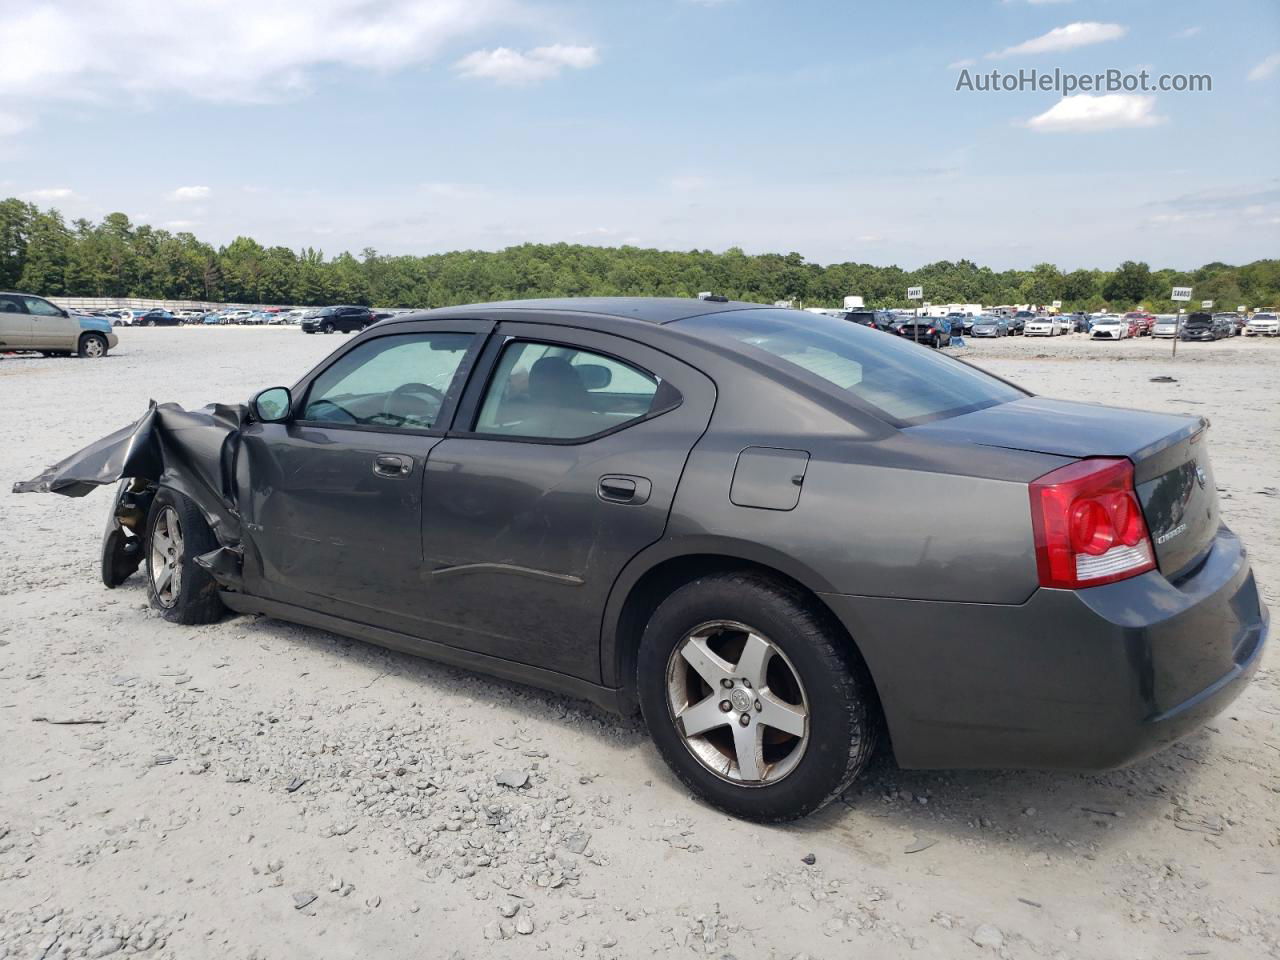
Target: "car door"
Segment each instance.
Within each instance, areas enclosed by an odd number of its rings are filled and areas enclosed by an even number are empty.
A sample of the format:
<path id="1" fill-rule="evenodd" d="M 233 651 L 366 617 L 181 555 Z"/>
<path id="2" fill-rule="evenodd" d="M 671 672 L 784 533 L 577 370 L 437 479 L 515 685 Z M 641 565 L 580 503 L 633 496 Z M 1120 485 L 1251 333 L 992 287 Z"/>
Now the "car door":
<path id="1" fill-rule="evenodd" d="M 27 311 L 22 297 L 12 294 L 0 294 L 0 349 L 27 349 L 31 347 L 32 333 L 32 319 Z"/>
<path id="2" fill-rule="evenodd" d="M 454 642 L 475 651 L 600 682 L 599 643 L 602 613 L 609 592 L 625 564 L 664 533 L 672 500 L 690 450 L 707 427 L 716 393 L 709 378 L 669 355 L 621 337 L 567 327 L 503 321 L 495 333 L 467 390 L 449 436 L 430 452 L 424 493 L 423 540 L 428 576 L 420 614 L 447 626 Z"/>
<path id="3" fill-rule="evenodd" d="M 34 349 L 76 350 L 80 329 L 79 322 L 65 311 L 43 298 L 29 295 L 22 295 L 21 299 L 26 307 L 31 320 L 29 345 Z"/>
<path id="4" fill-rule="evenodd" d="M 421 513 L 424 470 L 430 450 L 439 443 L 462 386 L 492 323 L 459 319 L 446 325 L 395 325 L 377 335 L 359 339 L 329 359 L 295 388 L 294 415 L 287 423 L 253 424 L 243 431 L 236 471 L 237 498 L 253 548 L 245 551 L 245 582 L 250 593 L 369 623 L 388 625 L 418 610 L 422 583 Z"/>

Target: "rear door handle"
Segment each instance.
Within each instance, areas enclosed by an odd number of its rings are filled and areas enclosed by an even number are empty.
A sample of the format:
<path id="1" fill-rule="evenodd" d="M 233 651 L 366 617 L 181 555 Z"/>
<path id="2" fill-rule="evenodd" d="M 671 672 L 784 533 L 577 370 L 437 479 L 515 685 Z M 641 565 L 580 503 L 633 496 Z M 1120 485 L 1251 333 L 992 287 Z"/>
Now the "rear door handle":
<path id="1" fill-rule="evenodd" d="M 600 478 L 597 491 L 599 498 L 608 502 L 638 505 L 647 502 L 653 485 L 647 478 L 631 475 L 608 475 Z"/>
<path id="2" fill-rule="evenodd" d="M 411 457 L 393 454 L 378 454 L 373 460 L 373 471 L 375 475 L 390 478 L 399 478 L 408 476 L 412 472 L 413 462 Z"/>

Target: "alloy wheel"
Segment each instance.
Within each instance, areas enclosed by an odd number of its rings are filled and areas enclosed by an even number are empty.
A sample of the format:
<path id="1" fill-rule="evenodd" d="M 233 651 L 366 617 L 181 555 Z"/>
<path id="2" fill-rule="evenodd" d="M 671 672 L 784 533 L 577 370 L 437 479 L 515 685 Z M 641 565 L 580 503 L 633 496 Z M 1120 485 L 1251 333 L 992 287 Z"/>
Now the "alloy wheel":
<path id="1" fill-rule="evenodd" d="M 159 603 L 166 608 L 174 607 L 181 590 L 183 550 L 183 537 L 176 511 L 171 506 L 164 506 L 152 529 L 150 548 L 150 571 L 154 592 Z"/>
<path id="2" fill-rule="evenodd" d="M 704 767 L 717 776 L 738 785 L 756 787 L 776 783 L 794 771 L 809 744 L 809 704 L 797 670 L 782 650 L 759 631 L 736 621 L 711 621 L 697 626 L 677 644 L 668 661 L 667 692 L 671 718 L 685 746 Z"/>
<path id="3" fill-rule="evenodd" d="M 84 346 L 84 355 L 89 358 L 100 358 L 105 352 L 103 341 L 96 337 L 90 337 L 86 339 Z"/>

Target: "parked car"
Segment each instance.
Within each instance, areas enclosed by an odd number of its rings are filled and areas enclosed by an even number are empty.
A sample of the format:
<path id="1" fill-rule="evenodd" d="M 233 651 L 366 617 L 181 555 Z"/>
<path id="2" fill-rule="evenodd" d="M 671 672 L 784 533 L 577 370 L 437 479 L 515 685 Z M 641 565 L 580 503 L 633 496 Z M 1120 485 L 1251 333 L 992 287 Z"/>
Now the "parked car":
<path id="1" fill-rule="evenodd" d="M 134 325 L 149 327 L 182 325 L 184 320 L 167 310 L 159 308 L 154 308 L 136 316 L 134 321 Z"/>
<path id="2" fill-rule="evenodd" d="M 118 344 L 118 336 L 113 332 L 111 320 L 100 317 L 78 316 L 37 295 L 11 291 L 0 291 L 0 351 L 27 350 L 37 351 L 47 356 L 68 356 L 75 354 L 84 358 L 102 358 Z"/>
<path id="3" fill-rule="evenodd" d="M 1157 317 L 1152 329 L 1152 338 L 1167 338 L 1171 339 L 1177 336 L 1178 328 L 1178 317 L 1164 315 Z"/>
<path id="4" fill-rule="evenodd" d="M 842 319 L 847 322 L 851 322 L 883 331 L 892 331 L 894 317 L 890 314 L 884 312 L 872 310 L 853 310 L 842 313 Z"/>
<path id="5" fill-rule="evenodd" d="M 951 340 L 950 326 L 946 318 L 913 317 L 906 320 L 898 329 L 899 335 L 919 343 L 927 344 L 934 348 L 938 348 L 949 345 Z"/>
<path id="6" fill-rule="evenodd" d="M 1140 311 L 1132 311 L 1124 315 L 1125 319 L 1134 321 L 1137 331 L 1137 336 L 1142 336 L 1149 335 L 1156 319 L 1150 314 Z"/>
<path id="7" fill-rule="evenodd" d="M 1280 320 L 1275 313 L 1257 313 L 1245 324 L 1244 336 L 1280 336 Z"/>
<path id="8" fill-rule="evenodd" d="M 1001 317 L 984 315 L 975 318 L 972 327 L 966 332 L 975 338 L 996 337 L 1008 336 L 1008 324 L 1005 318 Z"/>
<path id="9" fill-rule="evenodd" d="M 1073 326 L 1073 332 L 1078 333 L 1089 333 L 1092 323 L 1092 319 L 1087 313 L 1079 312 L 1071 315 Z"/>
<path id="10" fill-rule="evenodd" d="M 78 495 L 119 480 L 102 549 L 102 579 L 115 586 L 142 566 L 151 605 L 170 623 L 214 623 L 228 610 L 288 620 L 561 691 L 629 714 L 638 707 L 662 756 L 689 789 L 730 814 L 771 822 L 804 816 L 831 801 L 865 768 L 883 726 L 903 768 L 1022 767 L 1109 769 L 1146 756 L 1193 732 L 1238 697 L 1262 660 L 1269 620 L 1241 540 L 1221 523 L 1204 418 L 1039 398 L 973 367 L 835 318 L 744 303 L 594 298 L 477 305 L 406 315 L 365 330 L 292 386 L 262 389 L 250 403 L 188 412 L 168 403 L 14 489 Z M 943 489 L 967 506 L 940 523 L 921 507 Z"/>
<path id="11" fill-rule="evenodd" d="M 203 311 L 192 309 L 184 309 L 173 312 L 181 323 L 190 323 L 199 321 L 203 314 Z"/>
<path id="12" fill-rule="evenodd" d="M 1027 336 L 1055 336 L 1067 332 L 1056 317 L 1046 315 L 1032 318 L 1026 321 L 1023 332 Z"/>
<path id="13" fill-rule="evenodd" d="M 362 330 L 374 322 L 372 313 L 368 307 L 344 305 L 324 307 L 301 322 L 301 329 L 307 334 L 341 332 L 348 333 Z"/>
<path id="14" fill-rule="evenodd" d="M 1196 312 L 1187 316 L 1182 325 L 1180 339 L 1184 341 L 1212 341 L 1232 337 L 1231 327 L 1225 321 L 1217 319 L 1207 312 Z"/>
<path id="15" fill-rule="evenodd" d="M 1023 312 L 1016 312 L 1009 316 L 1007 322 L 1008 331 L 1010 335 L 1023 335 L 1028 317 L 1033 315 Z"/>
<path id="16" fill-rule="evenodd" d="M 127 326 L 131 325 L 133 316 L 132 311 L 124 308 L 115 308 L 102 311 L 104 315 L 112 322 L 113 327 L 118 326 Z"/>
<path id="17" fill-rule="evenodd" d="M 1232 336 L 1241 335 L 1246 319 L 1242 313 L 1225 311 L 1212 314 L 1215 320 L 1220 319 L 1230 327 Z"/>
<path id="18" fill-rule="evenodd" d="M 1090 331 L 1090 339 L 1102 339 L 1117 340 L 1126 338 L 1133 335 L 1131 331 L 1136 328 L 1131 322 L 1115 315 L 1104 315 L 1095 318 Z"/>

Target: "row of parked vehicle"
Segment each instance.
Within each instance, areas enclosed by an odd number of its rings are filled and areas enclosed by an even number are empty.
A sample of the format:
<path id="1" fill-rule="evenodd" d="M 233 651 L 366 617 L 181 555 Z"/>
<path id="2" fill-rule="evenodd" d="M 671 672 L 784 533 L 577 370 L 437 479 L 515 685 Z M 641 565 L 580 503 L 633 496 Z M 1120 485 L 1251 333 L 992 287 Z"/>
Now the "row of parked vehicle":
<path id="1" fill-rule="evenodd" d="M 1280 336 L 1280 321 L 1274 311 L 1264 311 L 1253 314 L 1195 312 L 1182 319 L 1175 315 L 1156 315 L 1140 311 L 1123 314 L 1039 314 L 1024 310 L 1011 314 L 949 314 L 944 317 L 920 317 L 909 311 L 875 310 L 855 310 L 833 313 L 848 320 L 936 347 L 948 346 L 954 337 L 990 338 L 1008 336 L 1055 336 L 1077 333 L 1087 334 L 1090 339 L 1115 340 L 1146 336 L 1187 340 L 1215 340 L 1238 336 Z"/>
<path id="2" fill-rule="evenodd" d="M 299 308 L 269 307 L 260 309 L 232 308 L 213 311 L 191 310 L 172 311 L 162 308 L 138 309 L 121 308 L 77 311 L 78 315 L 99 317 L 109 321 L 115 326 L 177 326 L 189 324 L 214 325 L 298 325 L 307 333 L 357 332 L 371 324 L 401 311 L 384 310 L 378 311 L 363 306 L 347 305 Z"/>

